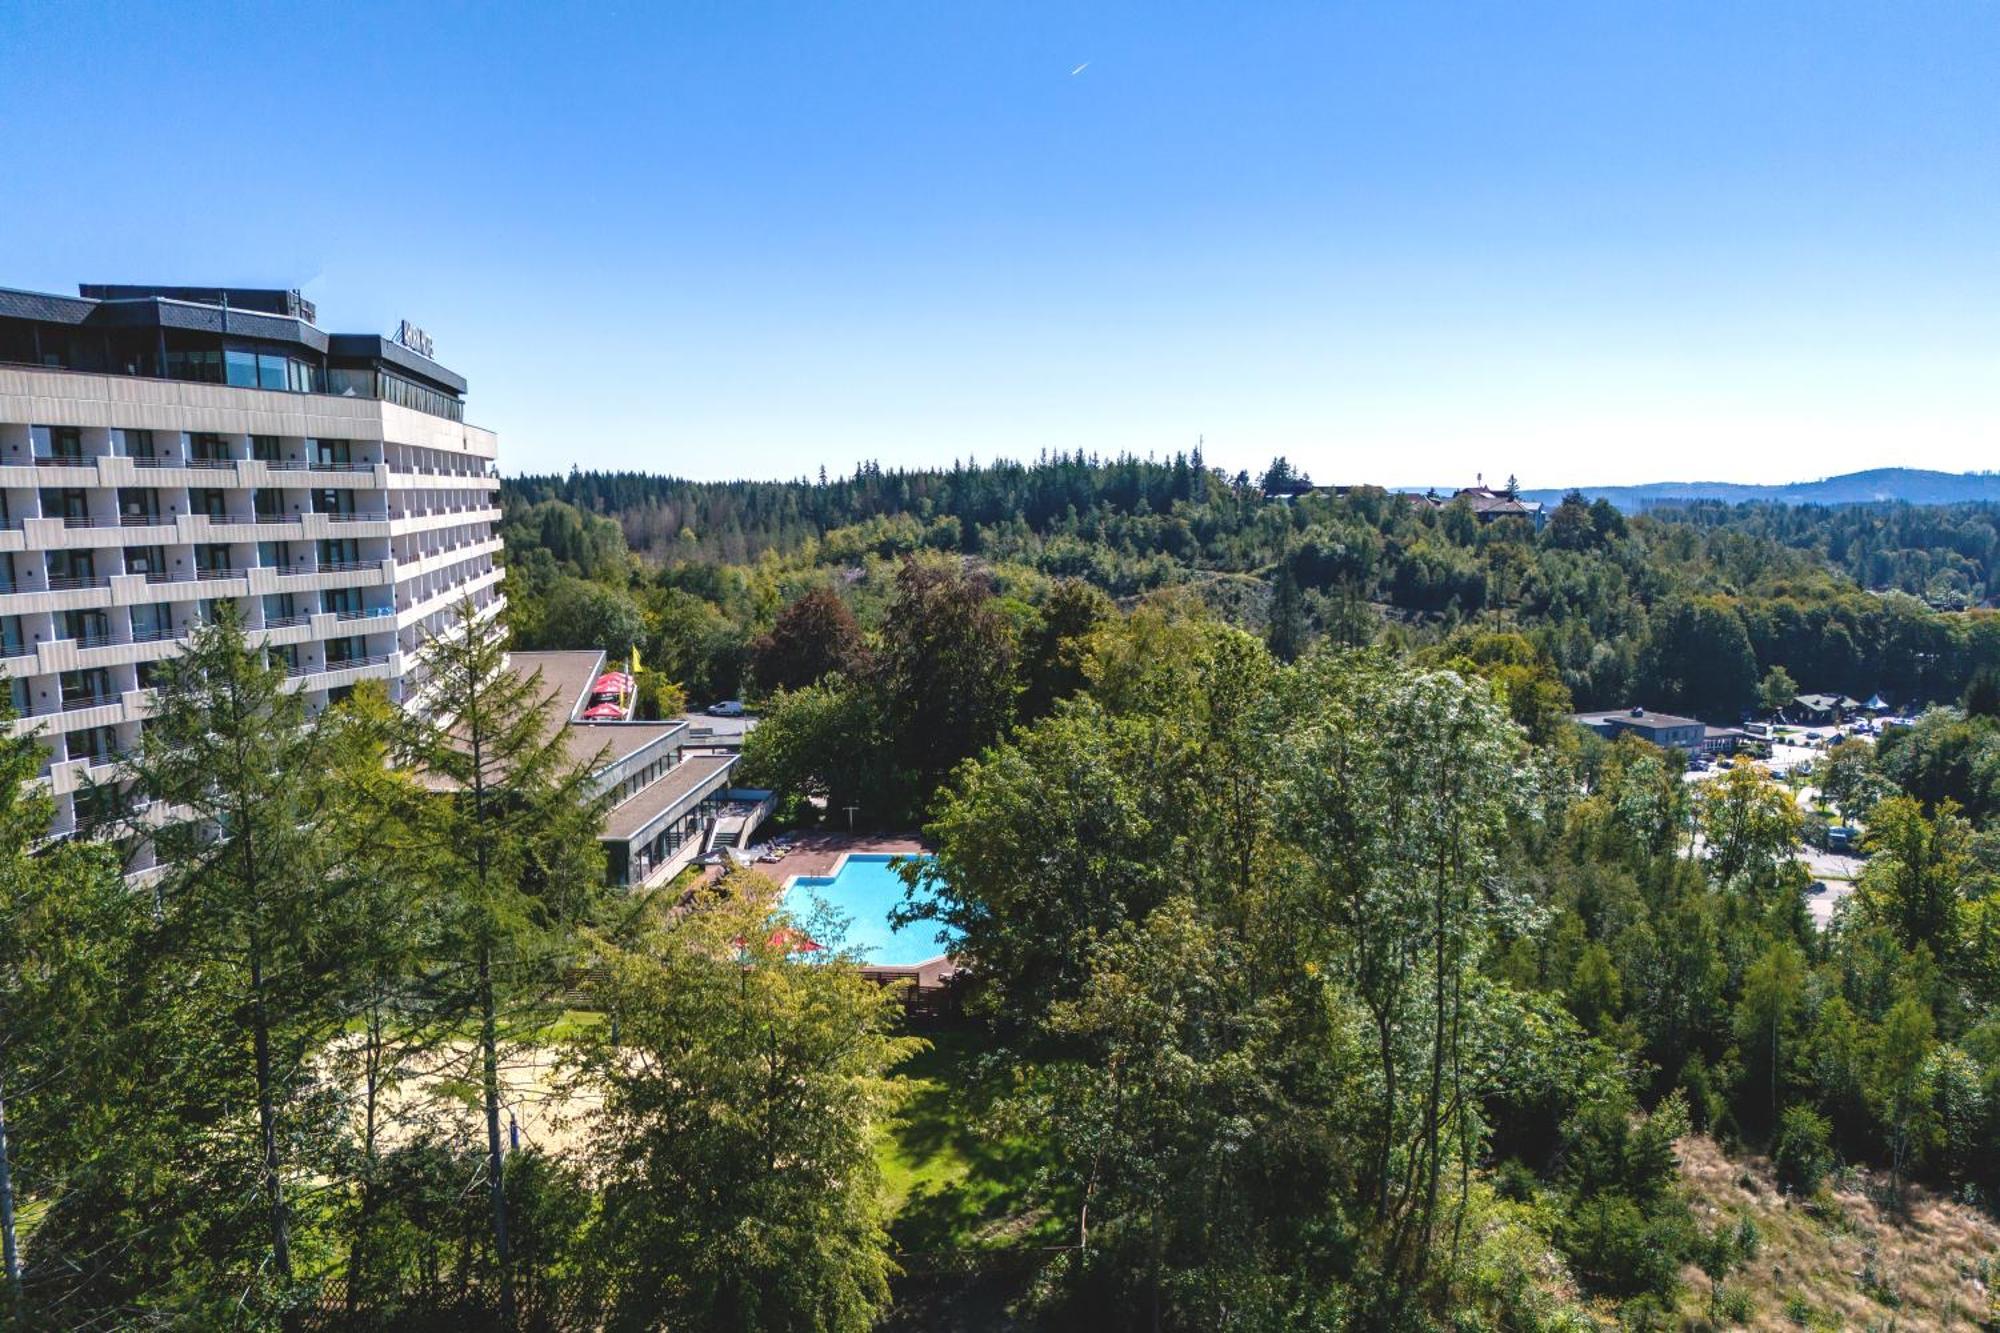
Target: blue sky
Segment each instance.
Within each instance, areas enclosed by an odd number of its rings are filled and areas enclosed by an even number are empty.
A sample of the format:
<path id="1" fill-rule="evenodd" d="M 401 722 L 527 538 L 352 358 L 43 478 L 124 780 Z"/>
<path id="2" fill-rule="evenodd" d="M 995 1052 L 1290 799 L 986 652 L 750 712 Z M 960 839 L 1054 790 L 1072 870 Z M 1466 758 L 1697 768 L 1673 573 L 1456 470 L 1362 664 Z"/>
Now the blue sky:
<path id="1" fill-rule="evenodd" d="M 1210 462 L 1254 469 L 1281 452 L 1321 480 L 1444 484 L 1515 473 L 1528 486 L 1696 478 L 1786 480 L 1891 463 L 1959 469 L 2000 467 L 2000 18 L 1992 4 L 1148 5 L 109 5 L 0 2 L 0 285 L 67 292 L 80 280 L 302 285 L 331 329 L 384 331 L 408 316 L 472 382 L 469 418 L 500 430 L 506 471 L 622 466 L 701 477 L 782 476 L 1071 449 L 1169 454 L 1204 437 Z"/>

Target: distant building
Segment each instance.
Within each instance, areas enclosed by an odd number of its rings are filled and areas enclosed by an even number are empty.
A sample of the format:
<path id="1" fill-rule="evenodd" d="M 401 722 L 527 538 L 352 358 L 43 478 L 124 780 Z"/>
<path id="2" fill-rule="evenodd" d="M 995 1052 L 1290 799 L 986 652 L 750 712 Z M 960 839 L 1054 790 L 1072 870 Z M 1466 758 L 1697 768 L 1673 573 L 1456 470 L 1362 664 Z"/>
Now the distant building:
<path id="1" fill-rule="evenodd" d="M 1864 708 L 1860 702 L 1844 695 L 1816 693 L 1797 695 L 1784 711 L 1791 722 L 1804 725 L 1838 725 Z"/>
<path id="2" fill-rule="evenodd" d="M 1526 519 L 1539 529 L 1544 521 L 1544 505 L 1538 501 L 1526 501 L 1504 490 L 1495 490 L 1482 485 L 1458 490 L 1452 497 L 1453 501 L 1464 501 L 1481 522 L 1488 522 L 1501 518 L 1517 517 Z"/>
<path id="3" fill-rule="evenodd" d="M 1706 726 L 1700 748 L 1702 753 L 1713 755 L 1733 754 L 1751 744 L 1754 738 L 1744 728 Z"/>
<path id="4" fill-rule="evenodd" d="M 1709 728 L 1699 720 L 1671 714 L 1651 712 L 1641 706 L 1623 710 L 1573 714 L 1573 721 L 1609 740 L 1628 733 L 1662 747 L 1694 752 L 1706 749 Z"/>

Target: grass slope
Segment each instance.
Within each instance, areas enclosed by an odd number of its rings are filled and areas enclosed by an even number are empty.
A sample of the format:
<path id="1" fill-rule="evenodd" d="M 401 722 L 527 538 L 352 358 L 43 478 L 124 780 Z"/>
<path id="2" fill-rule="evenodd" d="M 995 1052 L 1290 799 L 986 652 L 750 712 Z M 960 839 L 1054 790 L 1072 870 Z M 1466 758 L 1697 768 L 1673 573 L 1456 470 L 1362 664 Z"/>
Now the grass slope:
<path id="1" fill-rule="evenodd" d="M 1886 1176 L 1851 1170 L 1811 1201 L 1788 1197 L 1779 1190 L 1767 1159 L 1728 1156 L 1710 1139 L 1694 1135 L 1679 1144 L 1682 1168 L 1696 1215 L 1705 1227 L 1748 1216 L 1761 1236 L 1757 1255 L 1723 1283 L 1733 1317 L 1710 1318 L 1710 1281 L 1692 1266 L 1686 1272 L 1679 1311 L 1690 1328 L 1905 1330 L 2000 1328 L 2000 1225 L 1987 1215 L 1913 1186 L 1902 1208 L 1892 1206 Z"/>

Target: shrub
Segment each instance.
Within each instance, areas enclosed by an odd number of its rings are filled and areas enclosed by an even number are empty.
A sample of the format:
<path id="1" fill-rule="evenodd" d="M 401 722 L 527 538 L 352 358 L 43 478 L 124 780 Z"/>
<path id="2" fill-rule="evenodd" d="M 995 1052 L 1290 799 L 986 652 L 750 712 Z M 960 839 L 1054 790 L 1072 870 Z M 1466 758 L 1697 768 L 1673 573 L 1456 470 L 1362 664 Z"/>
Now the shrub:
<path id="1" fill-rule="evenodd" d="M 1831 1145 L 1831 1129 L 1827 1120 L 1807 1106 L 1794 1104 L 1783 1112 L 1773 1146 L 1773 1162 L 1779 1179 L 1796 1193 L 1809 1195 L 1815 1191 L 1834 1167 Z"/>

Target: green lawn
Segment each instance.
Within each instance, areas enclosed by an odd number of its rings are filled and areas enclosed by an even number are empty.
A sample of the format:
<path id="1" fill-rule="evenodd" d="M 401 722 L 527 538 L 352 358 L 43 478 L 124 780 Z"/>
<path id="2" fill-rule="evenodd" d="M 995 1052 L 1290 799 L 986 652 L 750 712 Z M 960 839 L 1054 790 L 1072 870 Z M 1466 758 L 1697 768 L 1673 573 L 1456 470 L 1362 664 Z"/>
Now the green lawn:
<path id="1" fill-rule="evenodd" d="M 1014 1327 L 1005 1312 L 1039 1262 L 1022 1252 L 1057 1241 L 1061 1220 L 1029 1207 L 1029 1188 L 1037 1163 L 1032 1144 L 986 1130 L 987 1095 L 980 1078 L 980 1063 L 988 1048 L 983 1034 L 965 1030 L 922 1033 L 932 1044 L 895 1071 L 908 1085 L 901 1120 L 881 1130 L 876 1151 L 894 1211 L 891 1231 L 897 1259 L 905 1274 L 894 1283 L 895 1309 L 885 1326 L 892 1329 L 996 1330 Z"/>

